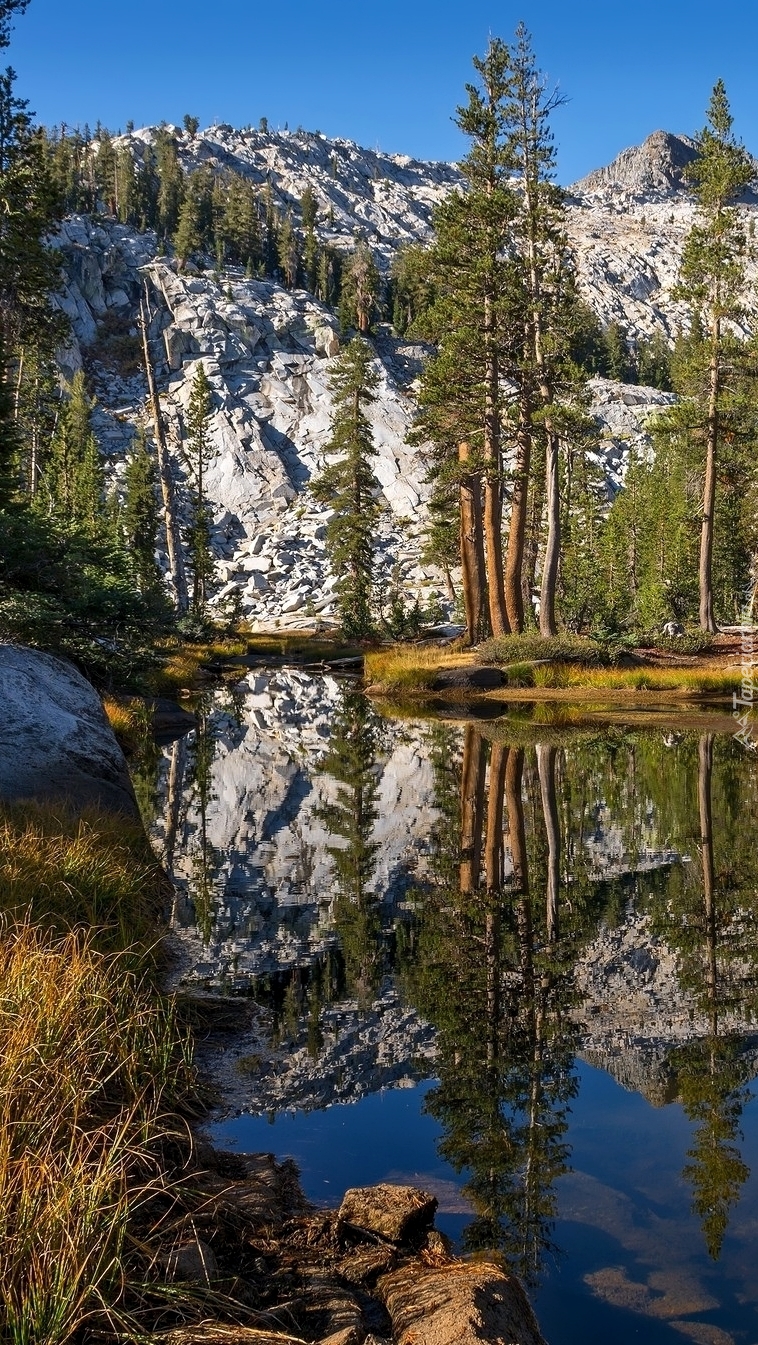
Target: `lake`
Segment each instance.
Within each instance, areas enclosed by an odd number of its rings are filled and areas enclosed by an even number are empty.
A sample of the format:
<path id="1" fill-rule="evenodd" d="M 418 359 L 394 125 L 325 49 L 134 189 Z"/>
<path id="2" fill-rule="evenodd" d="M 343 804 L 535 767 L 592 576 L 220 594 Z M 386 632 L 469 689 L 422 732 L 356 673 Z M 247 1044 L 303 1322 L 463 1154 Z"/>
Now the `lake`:
<path id="1" fill-rule="evenodd" d="M 206 1016 L 232 1022 L 200 1043 L 200 1061 L 218 1085 L 222 1102 L 207 1129 L 220 1146 L 294 1156 L 311 1200 L 335 1207 L 348 1186 L 390 1180 L 423 1186 L 439 1198 L 437 1224 L 464 1253 L 494 1248 L 526 1284 L 549 1345 L 601 1342 L 758 1343 L 758 1109 L 753 1081 L 758 1071 L 758 854 L 755 843 L 758 762 L 707 712 L 638 721 L 570 705 L 515 706 L 488 720 L 381 713 L 350 680 L 283 668 L 251 672 L 240 684 L 201 697 L 197 731 L 165 748 L 136 781 L 157 850 L 176 881 L 172 926 L 176 985 L 207 1000 Z"/>

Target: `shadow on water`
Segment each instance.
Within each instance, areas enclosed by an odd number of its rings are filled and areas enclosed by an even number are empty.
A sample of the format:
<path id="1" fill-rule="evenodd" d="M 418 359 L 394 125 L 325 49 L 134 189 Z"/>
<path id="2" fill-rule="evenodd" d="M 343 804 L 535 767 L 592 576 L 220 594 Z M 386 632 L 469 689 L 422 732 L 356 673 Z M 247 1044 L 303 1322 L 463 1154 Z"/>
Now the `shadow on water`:
<path id="1" fill-rule="evenodd" d="M 552 1345 L 593 1338 L 668 1340 L 736 1341 L 755 1331 L 756 1275 L 748 1250 L 758 1213 L 752 1168 L 758 1160 L 758 1125 L 750 1084 L 758 1069 L 757 998 L 758 861 L 754 838 L 756 766 L 728 736 L 690 727 L 680 731 L 598 725 L 413 722 L 383 719 L 352 684 L 280 671 L 239 695 L 236 712 L 211 695 L 194 734 L 166 750 L 156 839 L 183 892 L 179 934 L 195 964 L 184 978 L 190 989 L 241 994 L 252 1008 L 249 1033 L 224 1051 L 218 1080 L 241 1116 L 218 1122 L 215 1134 L 225 1142 L 295 1153 L 311 1196 L 338 1196 L 346 1180 L 414 1179 L 440 1190 L 444 1221 L 466 1252 L 495 1249 L 532 1288 Z"/>

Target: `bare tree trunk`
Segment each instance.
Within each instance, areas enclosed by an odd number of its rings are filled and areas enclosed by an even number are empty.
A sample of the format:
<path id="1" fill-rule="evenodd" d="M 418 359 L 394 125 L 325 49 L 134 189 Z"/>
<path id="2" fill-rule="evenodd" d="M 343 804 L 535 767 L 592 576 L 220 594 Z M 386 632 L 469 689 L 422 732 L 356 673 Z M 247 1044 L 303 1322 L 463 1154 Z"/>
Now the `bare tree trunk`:
<path id="1" fill-rule="evenodd" d="M 713 609 L 712 564 L 716 483 L 716 461 L 719 427 L 720 362 L 720 318 L 714 317 L 711 334 L 711 355 L 709 369 L 709 393 L 706 456 L 699 567 L 699 617 L 701 629 L 714 634 L 717 630 Z"/>
<path id="2" fill-rule="evenodd" d="M 513 632 L 520 633 L 524 630 L 524 560 L 532 446 L 530 426 L 531 410 L 529 392 L 525 388 L 522 392 L 516 446 L 516 456 L 512 496 L 510 524 L 505 569 L 505 596 L 508 619 Z"/>
<path id="3" fill-rule="evenodd" d="M 558 937 L 558 900 L 560 873 L 560 830 L 556 791 L 556 780 L 555 775 L 557 747 L 537 744 L 537 761 L 543 812 L 548 842 L 548 862 L 546 908 L 546 925 L 548 942 L 555 942 Z"/>
<path id="4" fill-rule="evenodd" d="M 148 339 L 148 316 L 147 297 L 140 303 L 140 310 L 145 370 L 154 418 L 159 477 L 163 501 L 168 557 L 176 610 L 181 614 L 188 612 L 189 600 L 183 554 L 175 504 L 173 482 L 165 432 Z"/>
<path id="5" fill-rule="evenodd" d="M 469 724 L 465 730 L 461 793 L 461 841 L 460 890 L 462 894 L 469 894 L 477 890 L 480 882 L 483 810 L 485 789 L 486 760 L 483 737 Z"/>
<path id="6" fill-rule="evenodd" d="M 471 473 L 461 476 L 460 489 L 460 529 L 462 580 L 468 639 L 470 644 L 475 645 L 487 635 L 486 608 L 486 574 L 483 541 L 483 523 L 480 479 L 476 474 Z M 468 443 L 462 441 L 459 445 L 459 462 L 466 463 L 470 452 Z"/>

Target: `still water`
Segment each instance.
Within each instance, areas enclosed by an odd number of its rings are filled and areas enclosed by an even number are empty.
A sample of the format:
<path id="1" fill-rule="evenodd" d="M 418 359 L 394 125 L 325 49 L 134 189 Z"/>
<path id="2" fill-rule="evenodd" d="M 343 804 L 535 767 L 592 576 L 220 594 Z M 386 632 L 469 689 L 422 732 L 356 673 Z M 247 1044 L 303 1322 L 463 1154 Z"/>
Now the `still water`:
<path id="1" fill-rule="evenodd" d="M 209 1040 L 203 1058 L 225 1099 L 210 1131 L 218 1144 L 295 1156 L 310 1199 L 335 1206 L 348 1186 L 388 1180 L 413 1182 L 438 1195 L 438 1224 L 465 1251 L 496 1248 L 527 1284 L 550 1345 L 596 1342 L 758 1343 L 758 1046 L 758 856 L 755 843 L 758 762 L 706 715 L 651 728 L 589 722 L 571 708 L 524 710 L 481 724 L 383 717 L 351 683 L 279 669 L 203 698 L 197 732 L 170 746 L 138 782 L 157 849 L 175 877 L 176 982 L 223 1008 L 224 996 L 243 1009 L 236 1032 Z"/>

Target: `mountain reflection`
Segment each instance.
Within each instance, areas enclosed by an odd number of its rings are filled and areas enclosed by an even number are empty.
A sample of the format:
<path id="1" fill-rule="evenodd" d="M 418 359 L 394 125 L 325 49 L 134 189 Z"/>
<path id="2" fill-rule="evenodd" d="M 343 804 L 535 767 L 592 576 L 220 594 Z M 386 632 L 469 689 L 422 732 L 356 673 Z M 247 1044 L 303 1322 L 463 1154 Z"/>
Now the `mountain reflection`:
<path id="1" fill-rule="evenodd" d="M 532 1283 L 557 1255 L 560 1178 L 571 1166 L 570 1120 L 581 1057 L 660 1106 L 677 1100 L 693 1125 L 683 1173 L 709 1254 L 716 1259 L 749 1172 L 742 1153 L 741 1119 L 757 1068 L 758 871 L 753 832 L 756 801 L 756 764 L 727 736 L 517 721 L 470 725 L 384 720 L 352 684 L 279 672 L 238 691 L 234 704 L 214 693 L 201 704 L 197 732 L 165 751 L 157 786 L 156 844 L 179 889 L 174 926 L 185 947 L 187 987 L 248 996 L 259 1005 L 255 1042 L 240 1044 L 239 1059 L 253 1060 L 233 1105 L 264 1113 L 320 1107 L 416 1079 L 435 1078 L 424 1105 L 440 1126 L 439 1156 L 459 1174 L 473 1215 L 462 1237 L 467 1250 L 498 1249 L 517 1274 Z"/>

